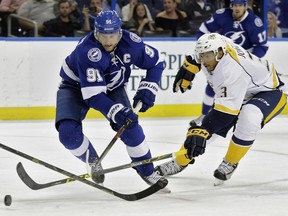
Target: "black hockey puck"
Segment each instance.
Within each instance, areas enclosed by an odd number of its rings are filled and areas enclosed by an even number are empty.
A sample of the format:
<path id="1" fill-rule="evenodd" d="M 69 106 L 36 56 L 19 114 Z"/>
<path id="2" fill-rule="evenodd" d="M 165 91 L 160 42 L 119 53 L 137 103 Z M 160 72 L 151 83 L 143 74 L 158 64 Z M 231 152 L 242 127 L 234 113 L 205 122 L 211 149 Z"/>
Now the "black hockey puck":
<path id="1" fill-rule="evenodd" d="M 12 198 L 11 195 L 6 195 L 4 199 L 4 202 L 5 206 L 10 206 L 12 202 Z"/>

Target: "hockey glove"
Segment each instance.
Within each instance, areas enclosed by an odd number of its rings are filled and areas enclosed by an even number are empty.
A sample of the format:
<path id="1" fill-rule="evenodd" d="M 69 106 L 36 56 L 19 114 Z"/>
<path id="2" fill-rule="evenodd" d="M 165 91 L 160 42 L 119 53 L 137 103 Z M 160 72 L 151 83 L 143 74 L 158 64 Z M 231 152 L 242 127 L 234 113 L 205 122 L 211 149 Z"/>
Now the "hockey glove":
<path id="1" fill-rule="evenodd" d="M 119 129 L 129 120 L 130 122 L 128 126 L 128 128 L 131 128 L 138 124 L 138 115 L 133 112 L 130 108 L 126 107 L 119 103 L 115 104 L 110 108 L 110 109 L 107 115 L 107 118 L 110 119 L 110 122 L 113 129 Z M 115 124 L 117 125 L 114 125 Z"/>
<path id="2" fill-rule="evenodd" d="M 195 75 L 195 74 L 199 72 L 201 68 L 201 64 L 199 64 L 192 58 L 193 57 L 189 55 L 185 57 L 185 59 L 176 76 L 173 85 L 173 92 L 178 92 L 179 88 L 182 93 L 184 93 L 187 89 L 191 89 L 192 85 L 191 81 L 194 79 Z"/>
<path id="3" fill-rule="evenodd" d="M 188 130 L 184 144 L 185 149 L 187 149 L 187 156 L 191 159 L 194 157 L 196 157 L 203 154 L 205 152 L 206 144 L 206 140 L 210 138 L 210 135 L 208 131 L 200 127 L 196 126 L 197 127 L 192 127 Z"/>
<path id="4" fill-rule="evenodd" d="M 140 100 L 142 102 L 142 106 L 139 112 L 144 112 L 146 111 L 153 106 L 155 101 L 155 97 L 158 91 L 159 86 L 158 85 L 157 83 L 149 81 L 145 79 L 142 79 L 142 81 L 140 83 L 136 93 L 133 99 L 134 100 L 133 105 L 133 107 L 134 109 Z"/>

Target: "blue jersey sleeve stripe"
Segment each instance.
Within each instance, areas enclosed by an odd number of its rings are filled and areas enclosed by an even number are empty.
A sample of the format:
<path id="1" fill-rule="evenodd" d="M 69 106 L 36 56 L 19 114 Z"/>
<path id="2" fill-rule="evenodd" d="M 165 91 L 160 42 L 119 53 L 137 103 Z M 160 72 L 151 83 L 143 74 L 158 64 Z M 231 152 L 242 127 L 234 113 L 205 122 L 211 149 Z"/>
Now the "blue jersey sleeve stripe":
<path id="1" fill-rule="evenodd" d="M 74 73 L 68 66 L 65 60 L 64 61 L 62 67 L 63 70 L 66 75 L 71 79 L 75 81 L 80 82 L 79 76 L 78 78 Z"/>
<path id="2" fill-rule="evenodd" d="M 84 100 L 86 100 L 92 97 L 93 96 L 97 95 L 103 92 L 104 93 L 106 93 L 106 87 L 104 86 L 92 86 L 88 87 L 85 87 L 81 88 L 82 95 Z"/>

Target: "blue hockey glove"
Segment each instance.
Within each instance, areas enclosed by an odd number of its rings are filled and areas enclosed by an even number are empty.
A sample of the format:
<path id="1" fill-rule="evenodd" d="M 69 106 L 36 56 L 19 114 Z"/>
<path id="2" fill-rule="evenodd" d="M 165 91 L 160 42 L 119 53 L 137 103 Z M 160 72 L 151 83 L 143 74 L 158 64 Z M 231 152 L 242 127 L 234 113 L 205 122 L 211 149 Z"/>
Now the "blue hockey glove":
<path id="1" fill-rule="evenodd" d="M 107 115 L 108 119 L 110 119 L 111 125 L 113 125 L 113 123 L 116 123 L 118 129 L 124 125 L 129 118 L 130 122 L 130 123 L 127 128 L 131 128 L 138 124 L 138 115 L 133 112 L 130 108 L 126 107 L 119 103 L 115 104 L 114 104 L 110 109 Z"/>
<path id="2" fill-rule="evenodd" d="M 178 71 L 175 78 L 173 85 L 173 92 L 178 92 L 179 88 L 182 93 L 184 93 L 187 89 L 191 89 L 192 85 L 191 81 L 192 82 L 195 76 L 195 74 L 199 72 L 201 68 L 201 64 L 199 64 L 192 58 L 193 57 L 189 55 L 187 56 L 186 56 L 184 61 L 182 65 Z"/>
<path id="3" fill-rule="evenodd" d="M 138 111 L 140 112 L 144 112 L 146 111 L 153 106 L 155 101 L 155 97 L 158 91 L 159 86 L 158 85 L 157 83 L 148 81 L 149 80 L 143 79 L 140 83 L 138 88 L 136 94 L 133 99 L 134 100 L 133 105 L 133 107 L 134 109 L 140 100 L 143 104 L 142 103 L 142 108 Z"/>
<path id="4" fill-rule="evenodd" d="M 196 157 L 203 154 L 205 152 L 206 144 L 206 140 L 210 138 L 210 135 L 208 131 L 203 128 L 196 126 L 197 127 L 192 127 L 188 130 L 184 144 L 185 149 L 187 149 L 187 154 L 190 159 L 191 159 L 194 157 Z"/>

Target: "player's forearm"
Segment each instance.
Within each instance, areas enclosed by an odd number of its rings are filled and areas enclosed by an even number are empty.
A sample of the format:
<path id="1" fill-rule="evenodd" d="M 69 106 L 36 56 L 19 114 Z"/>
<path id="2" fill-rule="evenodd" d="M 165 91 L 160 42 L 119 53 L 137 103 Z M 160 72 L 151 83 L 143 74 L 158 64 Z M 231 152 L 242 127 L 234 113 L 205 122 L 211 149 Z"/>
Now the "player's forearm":
<path id="1" fill-rule="evenodd" d="M 147 70 L 146 75 L 146 77 L 145 78 L 156 83 L 160 82 L 164 68 L 164 64 L 163 61 L 159 61 L 153 68 Z"/>
<path id="2" fill-rule="evenodd" d="M 86 104 L 90 107 L 94 108 L 95 110 L 100 111 L 103 115 L 107 116 L 107 114 L 112 106 L 116 103 L 109 98 L 108 98 L 106 94 L 102 92 L 102 93 L 96 95 L 90 98 L 85 100 Z"/>
<path id="3" fill-rule="evenodd" d="M 257 57 L 262 58 L 266 53 L 268 49 L 268 46 L 264 46 L 258 45 L 260 46 L 255 46 L 252 51 L 252 54 L 256 55 Z"/>

